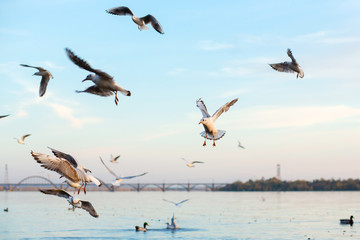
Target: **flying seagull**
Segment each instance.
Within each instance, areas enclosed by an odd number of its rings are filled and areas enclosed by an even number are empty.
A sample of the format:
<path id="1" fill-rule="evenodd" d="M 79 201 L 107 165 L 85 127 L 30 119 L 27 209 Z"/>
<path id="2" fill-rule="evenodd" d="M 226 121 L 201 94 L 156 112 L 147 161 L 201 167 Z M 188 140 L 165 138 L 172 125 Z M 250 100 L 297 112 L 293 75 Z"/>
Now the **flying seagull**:
<path id="1" fill-rule="evenodd" d="M 184 158 L 181 158 L 185 161 L 186 161 L 187 164 L 185 164 L 189 167 L 195 167 L 194 164 L 197 163 L 205 163 L 201 161 L 197 161 L 189 162 Z"/>
<path id="2" fill-rule="evenodd" d="M 141 30 L 147 30 L 148 28 L 146 25 L 150 23 L 155 30 L 161 34 L 164 34 L 164 32 L 160 24 L 157 20 L 156 18 L 149 14 L 145 16 L 140 18 L 135 15 L 128 7 L 122 6 L 120 7 L 116 7 L 106 10 L 107 13 L 115 15 L 123 16 L 127 15 L 132 16 L 132 20 L 138 25 L 138 29 Z"/>
<path id="3" fill-rule="evenodd" d="M 81 208 L 87 211 L 92 216 L 97 218 L 99 216 L 94 208 L 90 202 L 81 200 L 70 195 L 70 194 L 63 190 L 59 189 L 39 189 L 39 191 L 45 194 L 58 196 L 59 197 L 65 198 L 69 203 L 71 205 L 75 208 Z"/>
<path id="4" fill-rule="evenodd" d="M 10 115 L 1 115 L 0 118 L 3 118 L 8 116 Z"/>
<path id="5" fill-rule="evenodd" d="M 74 192 L 75 194 L 76 190 L 80 191 L 78 190 L 81 189 L 81 185 L 79 183 L 75 183 L 68 180 L 65 180 L 65 181 L 67 184 L 75 189 Z"/>
<path id="6" fill-rule="evenodd" d="M 13 138 L 16 139 L 19 144 L 24 144 L 24 142 L 25 138 L 30 136 L 32 134 L 28 134 L 24 135 L 20 138 L 22 139 Z"/>
<path id="7" fill-rule="evenodd" d="M 292 62 L 285 62 L 274 64 L 269 64 L 272 68 L 278 71 L 283 72 L 287 72 L 292 73 L 296 72 L 297 74 L 297 79 L 298 77 L 302 78 L 304 77 L 304 73 L 300 66 L 294 58 L 290 49 L 287 49 L 287 53 L 290 58 L 291 58 Z"/>
<path id="8" fill-rule="evenodd" d="M 121 155 L 116 156 L 115 159 L 111 154 L 111 158 L 110 162 L 113 163 L 118 163 L 117 159 L 118 161 L 118 159 Z"/>
<path id="9" fill-rule="evenodd" d="M 94 69 L 84 60 L 75 55 L 70 49 L 66 48 L 66 52 L 71 61 L 75 64 L 81 68 L 96 74 L 89 74 L 82 82 L 89 80 L 96 84 L 92 86 L 83 91 L 75 91 L 79 93 L 81 92 L 85 92 L 105 97 L 113 95 L 115 92 L 115 104 L 118 105 L 118 101 L 117 92 L 119 91 L 126 96 L 130 96 L 131 92 L 125 89 L 120 86 L 114 81 L 113 77 L 106 73 L 98 69 Z"/>
<path id="10" fill-rule="evenodd" d="M 119 185 L 122 180 L 125 179 L 131 179 L 137 177 L 139 177 L 147 174 L 148 172 L 143 173 L 138 175 L 130 176 L 119 176 L 112 171 L 104 162 L 100 156 L 100 159 L 103 164 L 110 173 L 115 177 L 115 181 L 111 184 L 115 185 Z"/>
<path id="11" fill-rule="evenodd" d="M 91 172 L 90 170 L 85 168 L 76 160 L 70 155 L 56 150 L 51 148 L 49 148 L 53 153 L 56 157 L 48 155 L 31 151 L 31 154 L 36 161 L 44 168 L 58 173 L 66 178 L 72 182 L 76 184 L 77 183 L 82 182 L 82 184 L 78 190 L 78 195 L 82 187 L 84 186 L 84 192 L 86 195 L 86 186 L 88 182 L 92 182 L 96 184 L 99 188 L 102 184 L 100 181 L 91 175 L 87 174 L 87 172 Z"/>
<path id="12" fill-rule="evenodd" d="M 197 106 L 200 110 L 202 113 L 203 117 L 199 123 L 199 124 L 203 124 L 205 131 L 201 132 L 200 135 L 205 138 L 205 140 L 202 146 L 206 146 L 206 139 L 213 140 L 213 146 L 216 146 L 215 141 L 221 138 L 225 135 L 226 131 L 216 129 L 215 124 L 216 119 L 224 112 L 227 112 L 231 106 L 235 104 L 238 100 L 238 98 L 235 99 L 227 103 L 217 110 L 213 115 L 214 116 L 210 116 L 204 103 L 200 97 L 196 102 Z"/>
<path id="13" fill-rule="evenodd" d="M 173 204 L 178 207 L 180 207 L 182 203 L 183 204 L 185 202 L 186 202 L 191 199 L 186 199 L 177 203 L 175 202 L 164 199 L 163 200 L 165 201 Z"/>
<path id="14" fill-rule="evenodd" d="M 239 140 L 238 142 L 238 147 L 245 149 L 244 145 L 243 147 L 242 145 Z"/>
<path id="15" fill-rule="evenodd" d="M 24 64 L 20 64 L 20 66 L 34 68 L 38 70 L 40 70 L 32 75 L 35 75 L 42 76 L 42 77 L 39 90 L 39 96 L 41 97 L 45 94 L 48 83 L 51 77 L 53 80 L 53 77 L 51 73 L 47 70 L 41 67 L 29 66 L 31 65 Z"/>

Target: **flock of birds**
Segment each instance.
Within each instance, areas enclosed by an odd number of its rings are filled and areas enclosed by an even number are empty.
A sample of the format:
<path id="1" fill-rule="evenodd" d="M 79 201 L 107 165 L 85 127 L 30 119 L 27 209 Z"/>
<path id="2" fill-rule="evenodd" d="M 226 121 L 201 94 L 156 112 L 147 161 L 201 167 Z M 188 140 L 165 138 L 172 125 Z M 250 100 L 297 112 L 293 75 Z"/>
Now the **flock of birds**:
<path id="1" fill-rule="evenodd" d="M 57 172 L 62 177 L 66 178 L 66 182 L 80 194 L 81 188 L 86 195 L 87 184 L 91 182 L 98 186 L 102 185 L 101 181 L 92 175 L 90 170 L 81 165 L 79 161 L 69 154 L 50 148 L 54 156 L 50 155 L 31 151 L 31 154 L 35 161 L 48 170 Z M 80 68 L 90 72 L 82 82 L 87 81 L 93 81 L 93 85 L 84 90 L 76 91 L 78 94 L 83 92 L 105 97 L 115 95 L 114 101 L 117 106 L 119 100 L 117 94 L 119 92 L 126 96 L 131 96 L 131 92 L 118 84 L 111 75 L 101 70 L 91 67 L 89 63 L 79 57 L 70 48 L 65 49 L 66 54 L 71 61 Z M 216 146 L 215 142 L 223 137 L 227 131 L 215 128 L 215 121 L 219 118 L 221 114 L 228 111 L 238 100 L 238 98 L 228 102 L 221 107 L 211 116 L 208 112 L 205 104 L 201 98 L 196 101 L 196 105 L 200 110 L 203 116 L 198 124 L 202 124 L 205 130 L 199 134 L 204 138 L 203 146 L 206 146 L 206 140 L 213 141 L 213 146 Z M 159 34 L 164 34 L 164 30 L 156 18 L 149 14 L 143 17 L 137 17 L 128 7 L 122 6 L 106 10 L 107 13 L 120 16 L 131 16 L 133 22 L 137 25 L 139 30 L 144 30 L 148 29 L 147 25 L 150 24 Z M 95 209 L 91 203 L 77 198 L 63 190 L 57 189 L 38 189 L 44 194 L 57 196 L 66 199 L 73 209 L 78 208 L 86 210 L 91 216 L 95 217 L 99 216 Z M 269 65 L 276 70 L 282 72 L 296 73 L 297 77 L 304 78 L 304 73 L 300 66 L 294 58 L 290 49 L 288 49 L 286 54 L 291 58 L 291 62 L 284 62 Z M 39 92 L 41 98 L 45 95 L 49 81 L 54 77 L 49 71 L 41 67 L 33 66 L 25 64 L 19 64 L 23 67 L 32 68 L 39 70 L 33 74 L 41 77 Z M 130 176 L 120 176 L 110 169 L 100 156 L 100 161 L 114 178 L 113 186 L 119 185 L 122 180 L 127 179 L 144 176 L 147 172 L 141 174 Z M 175 224 L 175 215 L 172 216 L 171 223 L 167 223 L 167 228 L 176 230 L 179 226 Z M 201 161 L 194 161 L 190 162 L 183 158 L 181 159 L 186 162 L 186 166 L 190 168 L 195 167 L 195 164 L 205 163 Z M 189 198 L 179 202 L 162 199 L 165 201 L 173 204 L 178 207 L 189 200 Z M 137 231 L 146 231 L 148 224 L 146 221 L 142 227 L 138 226 L 135 227 Z M 16 140 L 20 144 L 24 144 L 25 139 L 31 135 L 27 134 Z M 111 156 L 110 163 L 117 163 L 120 155 L 115 157 Z M 244 147 L 239 141 L 237 146 L 244 149 Z M 3 118 L 10 115 L 4 115 L 0 117 Z"/>

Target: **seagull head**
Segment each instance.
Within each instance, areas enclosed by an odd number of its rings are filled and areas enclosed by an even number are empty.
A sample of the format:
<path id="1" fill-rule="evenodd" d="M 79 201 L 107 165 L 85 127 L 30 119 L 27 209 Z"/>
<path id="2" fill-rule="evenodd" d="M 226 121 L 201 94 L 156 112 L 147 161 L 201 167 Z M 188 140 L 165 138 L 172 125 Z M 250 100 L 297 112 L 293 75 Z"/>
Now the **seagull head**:
<path id="1" fill-rule="evenodd" d="M 208 119 L 206 118 L 204 118 L 200 120 L 199 124 L 207 125 L 206 124 L 208 123 Z"/>
<path id="2" fill-rule="evenodd" d="M 81 81 L 83 82 L 88 80 L 92 80 L 91 81 L 95 78 L 95 75 L 94 74 L 91 74 L 87 75 L 87 77 L 83 80 Z"/>
<path id="3" fill-rule="evenodd" d="M 79 203 L 80 199 L 79 199 L 75 197 L 72 199 L 73 204 L 75 204 Z"/>

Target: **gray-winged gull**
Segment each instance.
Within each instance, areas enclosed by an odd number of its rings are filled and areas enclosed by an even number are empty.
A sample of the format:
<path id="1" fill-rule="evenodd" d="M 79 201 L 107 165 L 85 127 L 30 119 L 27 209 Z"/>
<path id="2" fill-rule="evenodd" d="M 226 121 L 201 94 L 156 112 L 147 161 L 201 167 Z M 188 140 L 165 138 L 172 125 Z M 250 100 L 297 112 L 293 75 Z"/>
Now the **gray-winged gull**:
<path id="1" fill-rule="evenodd" d="M 34 68 L 38 70 L 40 70 L 32 75 L 35 75 L 42 76 L 42 77 L 39 90 L 39 96 L 41 97 L 45 94 L 49 80 L 51 79 L 49 78 L 53 78 L 52 74 L 47 70 L 41 67 L 29 66 L 31 65 L 24 64 L 20 64 L 20 66 Z"/>
<path id="2" fill-rule="evenodd" d="M 291 58 L 292 62 L 285 62 L 274 64 L 269 64 L 272 68 L 278 71 L 283 72 L 287 72 L 292 73 L 296 72 L 297 74 L 297 79 L 298 77 L 302 78 L 304 77 L 304 73 L 300 66 L 294 58 L 290 49 L 287 49 L 287 53 L 290 58 Z"/>

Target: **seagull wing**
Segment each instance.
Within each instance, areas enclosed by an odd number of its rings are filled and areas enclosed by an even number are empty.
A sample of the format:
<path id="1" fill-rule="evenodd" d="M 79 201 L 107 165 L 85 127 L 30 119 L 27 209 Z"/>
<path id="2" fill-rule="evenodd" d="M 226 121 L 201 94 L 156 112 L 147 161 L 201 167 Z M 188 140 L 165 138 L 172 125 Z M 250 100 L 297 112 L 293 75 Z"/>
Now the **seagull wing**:
<path id="1" fill-rule="evenodd" d="M 294 64 L 297 64 L 297 62 L 295 58 L 294 58 L 290 49 L 287 49 L 287 54 L 291 59 Z"/>
<path id="2" fill-rule="evenodd" d="M 100 156 L 100 159 L 103 164 L 110 173 L 116 178 L 118 178 L 117 174 L 116 174 L 107 166 L 106 165 Z"/>
<path id="3" fill-rule="evenodd" d="M 49 80 L 50 80 L 50 76 L 53 76 L 50 74 L 45 74 L 47 75 L 43 75 L 42 78 L 40 85 L 39 92 L 39 96 L 41 97 L 45 94 Z"/>
<path id="4" fill-rule="evenodd" d="M 97 218 L 99 216 L 96 211 L 92 204 L 90 202 L 86 201 L 80 200 L 81 204 L 81 208 L 87 211 L 87 213 L 88 211 L 90 215 Z"/>
<path id="5" fill-rule="evenodd" d="M 121 7 L 117 7 L 111 8 L 106 10 L 106 12 L 110 14 L 123 16 L 127 15 L 134 16 L 134 14 L 128 7 L 122 6 Z"/>
<path id="6" fill-rule="evenodd" d="M 95 85 L 91 86 L 85 90 L 83 91 L 75 91 L 78 93 L 85 92 L 101 96 L 105 96 L 104 97 L 113 95 L 113 91 L 109 90 L 110 89 L 101 88 L 98 86 Z"/>
<path id="7" fill-rule="evenodd" d="M 30 136 L 32 134 L 27 134 L 23 136 L 22 136 L 21 140 L 24 141 L 26 137 Z"/>
<path id="8" fill-rule="evenodd" d="M 80 58 L 73 53 L 70 49 L 66 48 L 65 50 L 67 54 L 71 61 L 79 67 L 83 69 L 87 70 L 103 77 L 103 79 L 107 79 L 112 81 L 113 78 L 108 74 L 100 70 L 92 68 L 86 61 Z"/>
<path id="9" fill-rule="evenodd" d="M 238 98 L 235 99 L 227 103 L 217 110 L 212 117 L 214 122 L 222 113 L 223 113 L 228 111 L 231 106 L 235 104 L 238 100 Z"/>
<path id="10" fill-rule="evenodd" d="M 0 116 L 0 118 L 3 118 L 8 116 L 10 115 L 4 115 Z"/>
<path id="11" fill-rule="evenodd" d="M 122 155 L 119 155 L 115 157 L 114 160 L 114 161 L 118 161 L 116 160 Z"/>
<path id="12" fill-rule="evenodd" d="M 39 70 L 40 71 L 46 71 L 44 68 L 40 67 L 33 66 L 25 64 L 20 64 L 20 66 L 34 68 Z"/>
<path id="13" fill-rule="evenodd" d="M 51 148 L 49 147 L 48 147 L 53 153 L 56 157 L 65 159 L 66 160 L 71 164 L 72 164 L 74 168 L 77 168 L 79 164 L 78 163 L 71 155 L 67 154 Z"/>
<path id="14" fill-rule="evenodd" d="M 51 156 L 39 153 L 34 153 L 36 152 L 31 151 L 31 154 L 36 161 L 44 168 L 49 170 L 54 171 L 65 177 L 73 182 L 79 182 L 80 180 L 79 176 L 76 170 L 68 161 L 61 158 Z"/>
<path id="15" fill-rule="evenodd" d="M 162 200 L 173 204 L 176 205 L 176 203 L 172 201 L 165 199 Z"/>
<path id="16" fill-rule="evenodd" d="M 278 71 L 281 72 L 287 72 L 291 73 L 295 72 L 291 67 L 291 63 L 289 62 L 282 62 L 284 63 L 270 64 L 269 64 L 273 69 Z"/>
<path id="17" fill-rule="evenodd" d="M 155 17 L 149 14 L 141 18 L 145 24 L 151 23 L 152 27 L 158 32 L 161 34 L 164 34 L 164 32 L 160 24 Z"/>
<path id="18" fill-rule="evenodd" d="M 203 163 L 205 162 L 199 161 L 193 161 L 192 164 L 199 163 Z"/>
<path id="19" fill-rule="evenodd" d="M 131 176 L 119 177 L 115 180 L 122 179 L 129 179 L 142 176 L 147 174 L 149 172 L 147 172 L 137 175 Z"/>
<path id="20" fill-rule="evenodd" d="M 45 194 L 58 196 L 61 197 L 68 199 L 71 198 L 71 195 L 65 191 L 60 189 L 39 189 L 39 191 Z"/>
<path id="21" fill-rule="evenodd" d="M 211 117 L 207 110 L 207 109 L 202 99 L 200 97 L 196 102 L 197 107 L 199 108 L 202 113 L 203 117 L 203 118 L 207 118 Z"/>
<path id="22" fill-rule="evenodd" d="M 177 205 L 179 205 L 191 199 L 186 199 L 176 204 Z"/>
<path id="23" fill-rule="evenodd" d="M 180 158 L 183 160 L 187 162 L 188 164 L 188 161 L 184 158 Z"/>

